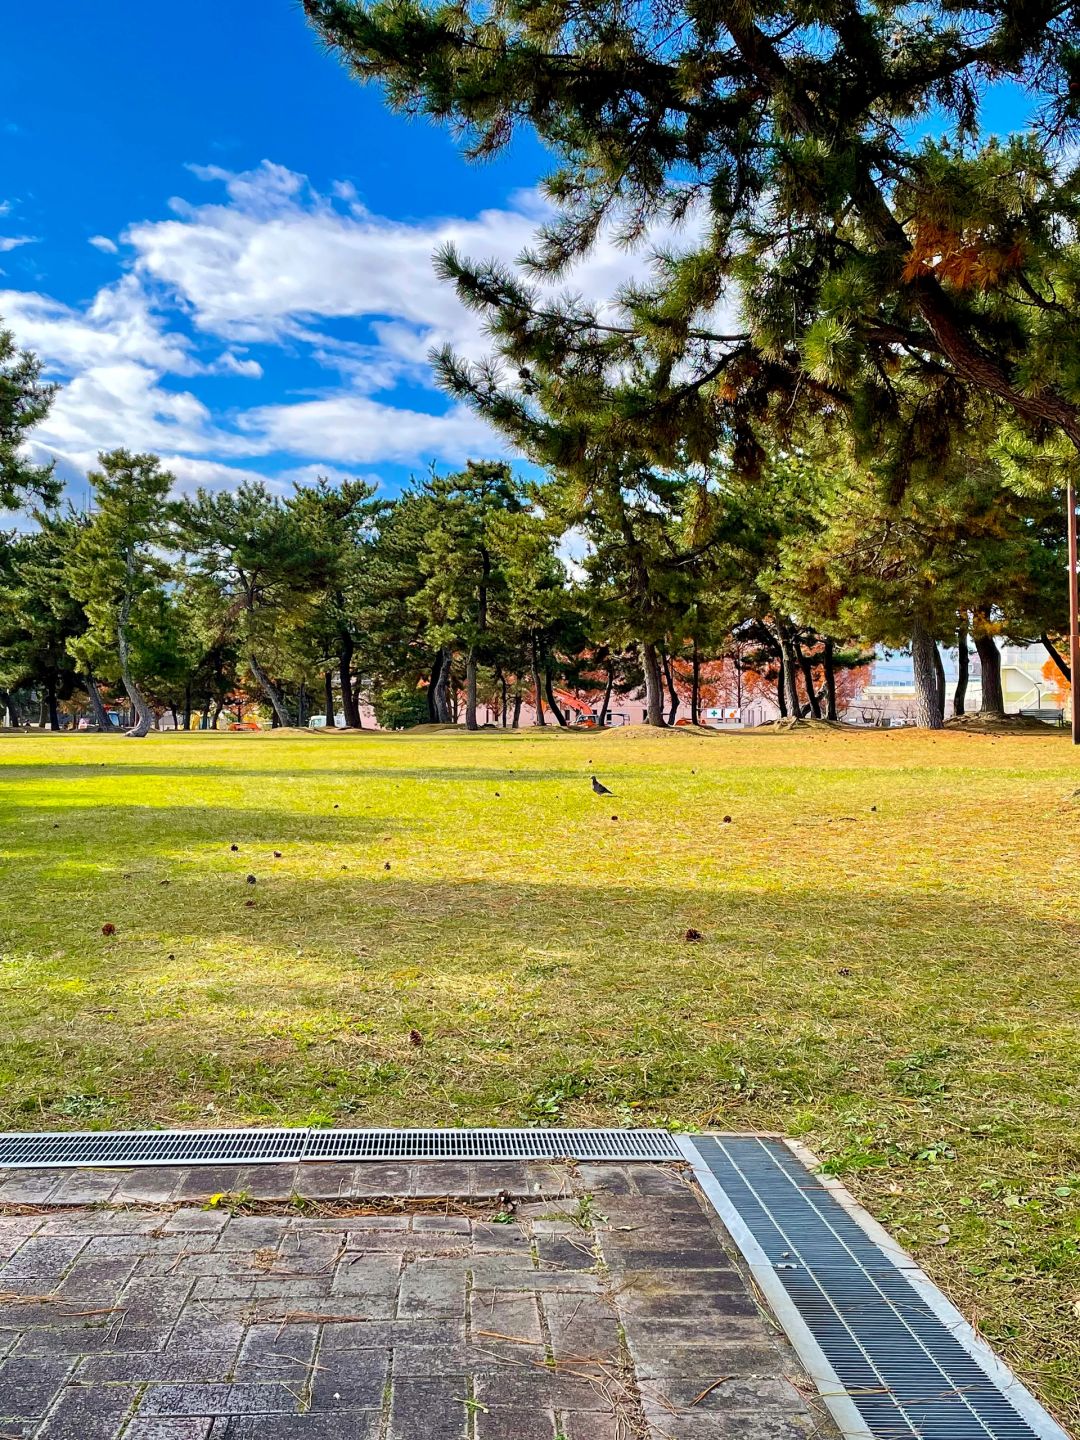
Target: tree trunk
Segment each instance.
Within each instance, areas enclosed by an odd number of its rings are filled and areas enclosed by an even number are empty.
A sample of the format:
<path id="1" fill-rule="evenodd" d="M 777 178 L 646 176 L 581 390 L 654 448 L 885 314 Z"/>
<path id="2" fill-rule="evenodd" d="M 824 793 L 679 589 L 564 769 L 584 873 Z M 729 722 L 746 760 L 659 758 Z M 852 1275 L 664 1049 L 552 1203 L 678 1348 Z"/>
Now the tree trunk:
<path id="1" fill-rule="evenodd" d="M 662 675 L 656 647 L 652 642 L 645 641 L 641 645 L 646 694 L 646 724 L 665 729 Z"/>
<path id="2" fill-rule="evenodd" d="M 798 637 L 795 634 L 792 638 L 792 645 L 802 674 L 807 696 L 807 705 L 809 713 L 814 719 L 821 719 L 822 715 L 814 681 L 812 661 L 804 652 Z"/>
<path id="3" fill-rule="evenodd" d="M 7 723 L 13 728 L 18 726 L 18 719 L 13 699 L 11 693 L 5 690 L 0 690 L 0 723 Z"/>
<path id="4" fill-rule="evenodd" d="M 975 647 L 980 659 L 982 678 L 982 689 L 981 712 L 999 718 L 1004 717 L 1005 711 L 1001 678 L 1001 659 L 1000 652 L 992 635 L 976 624 L 974 635 Z"/>
<path id="5" fill-rule="evenodd" d="M 435 655 L 429 679 L 426 696 L 428 717 L 429 723 L 437 723 L 436 691 L 442 667 L 442 651 L 438 650 Z"/>
<path id="6" fill-rule="evenodd" d="M 516 686 L 514 697 L 514 704 L 511 722 L 511 728 L 515 730 L 519 728 L 523 697 L 519 681 Z"/>
<path id="7" fill-rule="evenodd" d="M 500 686 L 501 696 L 501 728 L 506 729 L 508 720 L 508 686 L 505 674 L 500 664 L 496 669 L 496 675 Z"/>
<path id="8" fill-rule="evenodd" d="M 339 631 L 338 672 L 341 690 L 343 715 L 346 728 L 359 728 L 359 717 L 352 688 L 351 664 L 354 651 L 354 643 L 351 635 L 346 631 Z"/>
<path id="9" fill-rule="evenodd" d="M 291 726 L 291 719 L 283 695 L 264 669 L 253 651 L 249 656 L 249 665 L 255 679 L 272 707 L 273 715 L 277 725 L 286 729 Z"/>
<path id="10" fill-rule="evenodd" d="M 1043 633 L 1040 637 L 1040 641 L 1043 645 L 1052 661 L 1064 678 L 1071 683 L 1071 669 L 1068 663 L 1060 653 L 1047 634 Z M 14 709 L 12 708 L 13 723 L 19 723 L 14 718 Z"/>
<path id="11" fill-rule="evenodd" d="M 777 626 L 781 660 L 783 691 L 787 706 L 787 713 L 794 718 L 799 718 L 801 711 L 797 681 L 798 665 L 791 637 L 785 626 Z"/>
<path id="12" fill-rule="evenodd" d="M 50 677 L 46 687 L 46 702 L 50 729 L 55 732 L 61 730 L 61 725 L 54 682 Z"/>
<path id="13" fill-rule="evenodd" d="M 838 722 L 839 718 L 837 700 L 834 645 L 834 641 L 826 636 L 824 640 L 823 662 L 826 704 L 825 718 L 831 722 Z"/>
<path id="14" fill-rule="evenodd" d="M 122 682 L 135 713 L 135 719 L 131 728 L 126 732 L 129 738 L 144 738 L 153 724 L 153 716 L 131 674 L 127 633 L 127 625 L 130 613 L 130 579 L 134 563 L 130 555 L 127 560 L 128 585 L 125 589 L 117 624 L 117 643 Z"/>
<path id="15" fill-rule="evenodd" d="M 86 676 L 86 687 L 94 724 L 103 732 L 107 732 L 112 728 L 96 679 L 89 671 Z"/>
<path id="16" fill-rule="evenodd" d="M 785 680 L 785 670 L 782 661 L 778 670 L 777 681 L 777 704 L 779 712 L 781 718 L 785 718 L 789 715 L 787 700 Z"/>
<path id="17" fill-rule="evenodd" d="M 554 694 L 552 669 L 549 662 L 545 662 L 544 672 L 545 678 L 545 692 L 549 707 L 560 728 L 566 728 L 566 720 L 565 715 L 557 703 Z"/>
<path id="18" fill-rule="evenodd" d="M 675 685 L 671 660 L 665 647 L 661 649 L 662 668 L 670 699 L 670 704 L 667 717 L 667 726 L 674 726 L 678 714 L 679 698 Z"/>
<path id="19" fill-rule="evenodd" d="M 700 724 L 700 676 L 701 662 L 698 644 L 695 637 L 692 641 L 691 709 L 691 723 L 696 726 Z"/>
<path id="20" fill-rule="evenodd" d="M 326 728 L 334 728 L 335 718 L 335 708 L 333 690 L 333 672 L 329 670 L 324 673 L 324 709 Z"/>
<path id="21" fill-rule="evenodd" d="M 364 728 L 362 716 L 362 694 L 363 678 L 361 674 L 357 674 L 353 688 L 352 695 L 357 728 Z"/>
<path id="22" fill-rule="evenodd" d="M 439 663 L 435 677 L 435 718 L 437 723 L 445 725 L 451 723 L 451 713 L 450 690 L 452 655 L 448 647 L 443 646 L 439 654 Z"/>
<path id="23" fill-rule="evenodd" d="M 477 718 L 477 673 L 478 665 L 477 650 L 475 645 L 469 645 L 466 656 L 466 694 L 465 723 L 467 731 L 475 731 L 479 728 Z"/>
<path id="24" fill-rule="evenodd" d="M 966 694 L 969 682 L 970 670 L 970 656 L 968 648 L 968 634 L 966 624 L 961 624 L 957 631 L 958 657 L 958 677 L 953 699 L 953 715 L 958 717 L 964 715 L 965 711 Z"/>
<path id="25" fill-rule="evenodd" d="M 217 730 L 220 717 L 224 708 L 224 701 L 220 699 L 215 702 L 214 711 L 210 724 L 210 729 L 215 731 Z"/>
<path id="26" fill-rule="evenodd" d="M 192 688 L 190 682 L 185 685 L 183 715 L 183 730 L 190 731 L 191 726 L 192 704 Z"/>
<path id="27" fill-rule="evenodd" d="M 305 727 L 307 706 L 307 693 L 306 682 L 301 681 L 299 689 L 298 702 L 298 723 L 301 729 Z"/>
<path id="28" fill-rule="evenodd" d="M 539 650 L 536 636 L 534 632 L 530 640 L 530 658 L 532 678 L 535 698 L 535 724 L 539 726 L 546 726 L 543 705 L 543 699 L 541 687 L 539 663 Z"/>
<path id="29" fill-rule="evenodd" d="M 946 679 L 939 645 L 935 642 L 933 656 L 934 660 L 937 689 L 938 711 L 942 725 L 944 724 L 946 691 Z"/>
<path id="30" fill-rule="evenodd" d="M 943 723 L 939 698 L 935 658 L 937 644 L 920 620 L 913 623 L 910 645 L 913 663 L 915 687 L 916 719 L 919 726 L 935 730 L 942 728 Z"/>
<path id="31" fill-rule="evenodd" d="M 614 681 L 614 664 L 609 660 L 607 667 L 607 678 L 605 690 L 598 721 L 600 729 L 606 727 Z"/>

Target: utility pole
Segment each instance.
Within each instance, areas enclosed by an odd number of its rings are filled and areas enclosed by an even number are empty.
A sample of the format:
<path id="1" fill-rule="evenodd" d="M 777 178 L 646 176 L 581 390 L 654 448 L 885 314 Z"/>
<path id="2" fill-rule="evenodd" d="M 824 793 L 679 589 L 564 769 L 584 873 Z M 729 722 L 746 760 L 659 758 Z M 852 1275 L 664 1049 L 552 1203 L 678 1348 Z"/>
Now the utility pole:
<path id="1" fill-rule="evenodd" d="M 1075 485 L 1071 479 L 1067 485 L 1067 524 L 1068 546 L 1069 602 L 1069 638 L 1071 701 L 1071 732 L 1074 745 L 1080 745 L 1080 593 L 1078 589 L 1078 550 L 1076 492 Z"/>

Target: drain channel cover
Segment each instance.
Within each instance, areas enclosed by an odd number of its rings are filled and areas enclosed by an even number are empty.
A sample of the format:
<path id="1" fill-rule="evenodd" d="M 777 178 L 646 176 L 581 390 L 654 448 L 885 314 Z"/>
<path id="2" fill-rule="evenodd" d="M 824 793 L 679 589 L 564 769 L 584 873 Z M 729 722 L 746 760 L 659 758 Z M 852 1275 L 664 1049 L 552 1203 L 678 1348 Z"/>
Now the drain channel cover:
<path id="1" fill-rule="evenodd" d="M 759 1137 L 716 1135 L 684 1141 L 683 1148 L 705 1190 L 735 1240 L 811 1374 L 815 1376 L 844 1433 L 895 1440 L 1067 1440 L 1066 1434 L 974 1332 L 912 1260 L 852 1204 L 846 1204 L 781 1141 Z"/>
<path id="2" fill-rule="evenodd" d="M 683 1158 L 674 1140 L 665 1130 L 469 1129 L 296 1129 L 0 1134 L 0 1168 L 40 1168 L 91 1166 L 218 1165 L 332 1160 L 351 1161 L 574 1159 L 584 1161 L 678 1161 Z"/>

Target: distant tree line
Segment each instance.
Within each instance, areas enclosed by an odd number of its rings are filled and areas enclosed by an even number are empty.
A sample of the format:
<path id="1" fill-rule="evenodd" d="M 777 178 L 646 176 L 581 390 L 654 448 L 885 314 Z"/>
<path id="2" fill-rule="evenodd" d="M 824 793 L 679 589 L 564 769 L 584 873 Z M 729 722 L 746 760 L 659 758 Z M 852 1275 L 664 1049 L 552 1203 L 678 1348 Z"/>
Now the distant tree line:
<path id="1" fill-rule="evenodd" d="M 470 462 L 460 471 L 417 478 L 392 500 L 368 482 L 320 480 L 279 496 L 261 482 L 180 498 L 158 457 L 119 450 L 103 453 L 88 478 L 92 502 L 84 513 L 62 503 L 54 470 L 26 462 L 25 442 L 53 399 L 37 362 L 5 335 L 0 343 L 0 500 L 17 515 L 0 541 L 0 704 L 10 724 L 36 718 L 57 728 L 74 703 L 105 728 L 108 702 L 121 701 L 138 736 L 166 712 L 177 727 L 216 726 L 224 712 L 258 702 L 277 726 L 297 725 L 317 713 L 359 727 L 364 704 L 391 728 L 429 721 L 478 727 L 485 711 L 514 726 L 528 703 L 534 724 L 567 724 L 567 696 L 584 697 L 605 720 L 613 694 L 640 694 L 647 723 L 664 727 L 681 712 L 697 723 L 706 705 L 768 692 L 783 715 L 836 719 L 874 645 L 911 646 L 922 724 L 938 727 L 945 717 L 940 644 L 976 649 L 982 662 L 984 708 L 1003 711 L 996 635 L 1023 642 L 1042 636 L 1063 669 L 1053 638 L 1064 630 L 1064 536 L 1056 487 L 1032 485 L 1026 467 L 1010 468 L 993 432 L 891 499 L 849 449 L 814 432 L 745 466 L 733 450 L 680 471 L 643 463 L 619 481 L 587 486 L 572 464 L 525 481 L 501 461 Z M 573 536 L 580 560 L 569 568 L 559 556 Z"/>

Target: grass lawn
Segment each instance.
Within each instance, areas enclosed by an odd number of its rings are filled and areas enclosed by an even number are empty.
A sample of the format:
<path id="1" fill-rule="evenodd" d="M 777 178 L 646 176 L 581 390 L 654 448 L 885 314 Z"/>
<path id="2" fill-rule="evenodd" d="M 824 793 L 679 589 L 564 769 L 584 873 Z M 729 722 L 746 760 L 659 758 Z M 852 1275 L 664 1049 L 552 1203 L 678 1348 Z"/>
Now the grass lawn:
<path id="1" fill-rule="evenodd" d="M 777 1129 L 805 1138 L 908 1246 L 1064 1420 L 1080 1424 L 1080 996 L 1080 761 L 1064 736 L 797 733 L 716 737 L 631 731 L 600 734 L 237 735 L 0 737 L 0 1126 L 19 1130 L 245 1123 L 445 1124 L 602 1123 Z M 612 799 L 592 795 L 590 767 L 616 791 Z"/>

